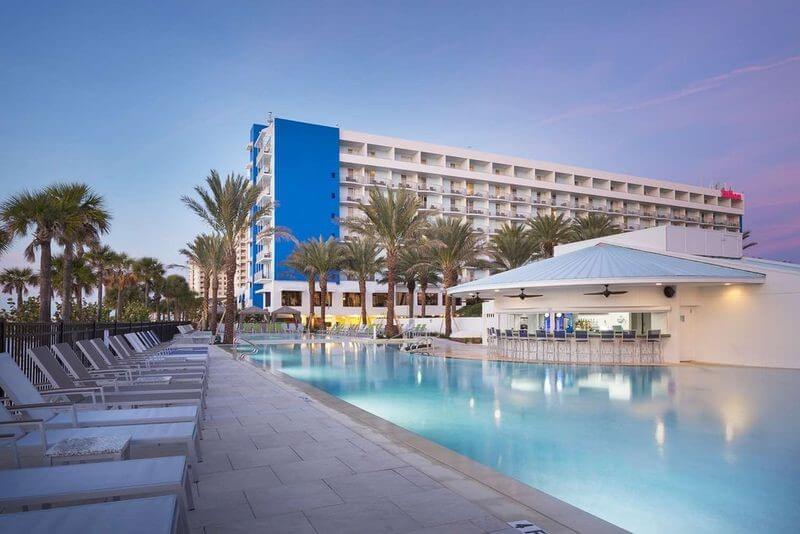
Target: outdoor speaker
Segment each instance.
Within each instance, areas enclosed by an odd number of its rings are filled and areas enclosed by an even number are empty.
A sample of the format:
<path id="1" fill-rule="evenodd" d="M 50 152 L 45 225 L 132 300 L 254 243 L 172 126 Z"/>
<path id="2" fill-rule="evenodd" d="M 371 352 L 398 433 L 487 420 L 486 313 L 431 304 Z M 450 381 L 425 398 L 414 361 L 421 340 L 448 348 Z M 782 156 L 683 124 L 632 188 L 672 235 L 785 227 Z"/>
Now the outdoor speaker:
<path id="1" fill-rule="evenodd" d="M 676 293 L 676 290 L 674 286 L 665 286 L 663 289 L 664 296 L 668 298 L 672 298 Z"/>

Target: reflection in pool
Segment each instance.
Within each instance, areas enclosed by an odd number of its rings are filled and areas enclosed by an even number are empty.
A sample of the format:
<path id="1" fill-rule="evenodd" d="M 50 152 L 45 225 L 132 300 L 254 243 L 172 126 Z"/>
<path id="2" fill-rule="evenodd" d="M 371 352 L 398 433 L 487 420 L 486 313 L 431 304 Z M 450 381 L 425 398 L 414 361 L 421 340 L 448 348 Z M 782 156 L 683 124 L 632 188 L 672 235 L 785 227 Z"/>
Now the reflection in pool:
<path id="1" fill-rule="evenodd" d="M 634 532 L 797 532 L 800 521 L 800 380 L 799 371 L 713 367 L 582 367 L 448 359 L 411 355 L 394 349 L 354 344 L 270 345 L 250 357 L 254 364 L 284 372 L 374 414 Z"/>

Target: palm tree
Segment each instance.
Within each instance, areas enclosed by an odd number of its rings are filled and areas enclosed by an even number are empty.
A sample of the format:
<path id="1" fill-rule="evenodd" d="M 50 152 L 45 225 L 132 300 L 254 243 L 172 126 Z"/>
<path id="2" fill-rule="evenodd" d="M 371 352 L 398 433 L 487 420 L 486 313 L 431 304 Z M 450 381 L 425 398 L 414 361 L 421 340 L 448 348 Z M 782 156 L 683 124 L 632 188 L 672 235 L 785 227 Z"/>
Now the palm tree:
<path id="1" fill-rule="evenodd" d="M 472 229 L 470 222 L 464 220 L 439 218 L 434 223 L 428 233 L 430 240 L 430 251 L 431 259 L 441 273 L 445 290 L 458 284 L 459 273 L 466 267 L 478 263 L 477 257 L 481 254 L 481 243 Z M 453 299 L 449 294 L 445 294 L 445 336 L 449 337 L 452 332 Z"/>
<path id="2" fill-rule="evenodd" d="M 425 261 L 417 265 L 416 271 L 417 281 L 419 285 L 421 300 L 421 306 L 420 313 L 421 317 L 425 317 L 426 313 L 426 303 L 428 288 L 431 286 L 436 286 L 442 282 L 441 277 L 437 271 L 434 264 L 429 261 Z"/>
<path id="3" fill-rule="evenodd" d="M 106 270 L 115 260 L 116 256 L 114 252 L 109 246 L 97 244 L 88 251 L 84 256 L 87 265 L 94 275 L 96 280 L 98 296 L 97 304 L 98 308 L 97 322 L 102 321 L 103 317 L 103 295 L 104 285 L 107 281 Z"/>
<path id="4" fill-rule="evenodd" d="M 225 297 L 225 324 L 224 343 L 229 344 L 233 342 L 236 303 L 234 287 L 237 264 L 237 250 L 241 241 L 245 238 L 247 230 L 257 221 L 272 210 L 272 205 L 268 202 L 256 205 L 261 190 L 251 183 L 249 179 L 241 175 L 229 174 L 223 183 L 217 171 L 212 170 L 206 180 L 206 190 L 201 186 L 195 186 L 195 192 L 200 199 L 194 199 L 185 195 L 181 200 L 223 238 L 226 280 Z"/>
<path id="5" fill-rule="evenodd" d="M 759 244 L 758 243 L 753 241 L 749 241 L 748 242 L 751 237 L 751 231 L 749 230 L 745 230 L 742 234 L 742 242 L 743 240 L 742 250 L 745 250 L 755 246 Z M 747 243 L 744 243 L 744 241 L 747 241 Z"/>
<path id="6" fill-rule="evenodd" d="M 398 331 L 395 321 L 395 281 L 399 253 L 402 248 L 413 241 L 427 225 L 426 216 L 420 210 L 421 202 L 416 194 L 406 189 L 396 191 L 388 190 L 386 195 L 373 188 L 370 192 L 369 204 L 360 203 L 359 208 L 364 217 L 354 217 L 343 220 L 345 226 L 364 236 L 373 236 L 385 251 L 387 290 L 387 309 L 385 333 L 387 337 L 395 336 Z"/>
<path id="7" fill-rule="evenodd" d="M 309 300 L 309 309 L 307 317 L 307 328 L 310 333 L 314 325 L 314 305 L 313 298 L 315 291 L 315 286 L 316 272 L 312 260 L 309 240 L 297 244 L 292 252 L 283 263 L 285 265 L 303 275 L 306 279 L 308 284 Z"/>
<path id="8" fill-rule="evenodd" d="M 326 241 L 320 237 L 309 240 L 308 260 L 319 280 L 320 296 L 320 313 L 322 328 L 326 328 L 327 287 L 330 275 L 342 267 L 344 256 L 344 252 L 340 243 L 330 236 Z"/>
<path id="9" fill-rule="evenodd" d="M 413 320 L 414 314 L 414 293 L 419 279 L 418 274 L 424 263 L 426 263 L 426 255 L 427 249 L 415 244 L 404 248 L 400 253 L 398 259 L 398 282 L 405 285 L 407 294 L 408 308 L 408 318 Z"/>
<path id="10" fill-rule="evenodd" d="M 217 318 L 216 312 L 219 274 L 224 266 L 223 245 L 222 238 L 216 234 L 201 234 L 196 236 L 193 242 L 187 244 L 186 248 L 181 249 L 180 253 L 184 255 L 200 269 L 203 287 L 201 320 L 203 329 L 210 328 L 212 332 L 216 332 Z M 209 307 L 213 311 L 209 314 Z M 211 291 L 211 299 L 208 298 Z"/>
<path id="11" fill-rule="evenodd" d="M 73 279 L 76 311 L 80 321 L 86 320 L 82 315 L 83 307 L 83 295 L 91 295 L 97 282 L 97 278 L 87 262 L 85 255 L 77 256 L 73 261 Z"/>
<path id="12" fill-rule="evenodd" d="M 0 205 L 0 220 L 3 226 L 2 232 L 10 238 L 32 234 L 32 240 L 25 250 L 25 258 L 32 263 L 35 259 L 35 251 L 39 249 L 40 277 L 40 301 L 39 320 L 48 323 L 51 319 L 52 280 L 52 242 L 65 216 L 64 206 L 57 200 L 53 186 L 34 192 L 26 191 L 11 196 Z"/>
<path id="13" fill-rule="evenodd" d="M 121 317 L 123 296 L 125 288 L 130 285 L 137 282 L 137 278 L 133 271 L 133 262 L 125 253 L 117 253 L 112 263 L 107 271 L 109 285 L 115 287 L 117 292 L 116 297 L 115 316 L 115 320 L 119 321 Z"/>
<path id="14" fill-rule="evenodd" d="M 0 275 L 0 284 L 2 284 L 2 292 L 10 295 L 16 292 L 16 304 L 17 310 L 20 310 L 23 302 L 23 295 L 27 293 L 27 287 L 38 285 L 39 276 L 29 268 L 6 268 Z"/>
<path id="15" fill-rule="evenodd" d="M 139 281 L 143 283 L 144 303 L 147 308 L 150 309 L 149 296 L 153 281 L 159 277 L 163 277 L 166 271 L 165 267 L 160 261 L 155 258 L 149 257 L 144 257 L 137 260 L 133 263 L 133 270 Z"/>
<path id="16" fill-rule="evenodd" d="M 504 223 L 496 234 L 491 236 L 488 244 L 487 251 L 492 260 L 492 271 L 503 271 L 516 268 L 526 264 L 534 259 L 538 251 L 537 244 L 530 234 L 530 230 L 521 225 Z"/>
<path id="17" fill-rule="evenodd" d="M 547 215 L 538 215 L 534 218 L 527 219 L 527 223 L 530 228 L 530 235 L 536 245 L 538 252 L 545 258 L 551 258 L 554 254 L 554 248 L 559 244 L 571 242 L 573 239 L 573 232 L 569 221 L 565 218 L 564 214 L 551 214 Z"/>
<path id="18" fill-rule="evenodd" d="M 111 216 L 105 206 L 102 196 L 96 194 L 88 185 L 79 183 L 54 184 L 49 189 L 56 202 L 60 204 L 63 215 L 58 224 L 55 236 L 63 247 L 63 276 L 61 292 L 62 296 L 62 320 L 68 323 L 72 318 L 73 261 L 76 253 L 75 246 L 90 245 L 95 243 L 99 240 L 99 235 L 108 231 Z"/>
<path id="19" fill-rule="evenodd" d="M 575 241 L 580 241 L 599 238 L 617 234 L 621 232 L 621 230 L 608 215 L 601 213 L 590 213 L 584 216 L 573 218 L 572 225 L 573 237 Z"/>
<path id="20" fill-rule="evenodd" d="M 384 268 L 384 261 L 381 255 L 381 250 L 376 240 L 370 237 L 358 237 L 344 242 L 344 257 L 343 270 L 348 277 L 354 278 L 358 281 L 361 309 L 361 324 L 367 325 L 366 282 Z"/>

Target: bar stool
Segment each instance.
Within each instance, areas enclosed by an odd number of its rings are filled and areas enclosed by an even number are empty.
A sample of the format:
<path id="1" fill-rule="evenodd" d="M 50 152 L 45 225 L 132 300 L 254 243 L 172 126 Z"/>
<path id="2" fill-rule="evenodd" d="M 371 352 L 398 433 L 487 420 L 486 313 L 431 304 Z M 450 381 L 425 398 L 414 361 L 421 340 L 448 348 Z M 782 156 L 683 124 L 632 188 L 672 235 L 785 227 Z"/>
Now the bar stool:
<path id="1" fill-rule="evenodd" d="M 505 338 L 506 348 L 505 355 L 508 356 L 513 357 L 516 346 L 515 340 L 514 333 L 512 329 L 505 329 Z"/>
<path id="2" fill-rule="evenodd" d="M 622 362 L 622 356 L 624 351 L 630 358 L 630 363 L 636 363 L 637 356 L 639 352 L 639 343 L 637 339 L 635 331 L 629 330 L 623 330 L 619 353 L 620 355 L 620 362 Z M 625 346 L 625 351 L 621 350 Z"/>
<path id="3" fill-rule="evenodd" d="M 497 335 L 496 331 L 494 327 L 491 327 L 487 329 L 487 345 L 491 347 L 492 345 L 496 345 L 497 343 Z"/>
<path id="4" fill-rule="evenodd" d="M 553 333 L 553 340 L 554 344 L 553 351 L 556 359 L 566 351 L 567 361 L 571 361 L 572 349 L 571 345 L 567 339 L 565 330 L 555 330 Z"/>
<path id="5" fill-rule="evenodd" d="M 536 357 L 537 361 L 546 361 L 547 359 L 548 353 L 554 354 L 554 347 L 545 330 L 541 329 L 537 329 L 535 333 Z"/>
<path id="6" fill-rule="evenodd" d="M 604 356 L 609 356 L 609 360 L 612 364 L 616 360 L 619 351 L 614 331 L 612 330 L 602 330 L 600 334 L 599 361 L 602 363 L 604 359 Z"/>
<path id="7" fill-rule="evenodd" d="M 580 362 L 581 356 L 585 356 L 588 362 L 591 363 L 591 349 L 589 336 L 587 330 L 574 330 L 574 339 L 575 343 L 574 352 L 576 362 Z"/>
<path id="8" fill-rule="evenodd" d="M 518 339 L 520 354 L 520 358 L 526 360 L 530 359 L 530 338 L 527 329 L 521 328 L 518 332 Z"/>
<path id="9" fill-rule="evenodd" d="M 660 363 L 662 358 L 661 331 L 659 330 L 648 330 L 647 336 L 644 342 L 648 349 L 645 354 L 650 358 L 650 363 Z"/>

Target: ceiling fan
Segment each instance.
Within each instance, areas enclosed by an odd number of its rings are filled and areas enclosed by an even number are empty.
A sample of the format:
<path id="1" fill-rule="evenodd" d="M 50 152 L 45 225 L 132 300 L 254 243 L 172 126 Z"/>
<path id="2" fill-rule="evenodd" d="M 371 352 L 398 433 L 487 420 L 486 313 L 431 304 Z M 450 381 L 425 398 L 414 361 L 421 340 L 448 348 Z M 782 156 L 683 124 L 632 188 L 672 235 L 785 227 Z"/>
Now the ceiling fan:
<path id="1" fill-rule="evenodd" d="M 526 298 L 534 298 L 544 296 L 541 294 L 525 294 L 524 289 L 525 288 L 521 289 L 519 294 L 515 295 L 504 295 L 505 297 L 512 298 L 520 298 L 518 299 L 523 300 Z"/>
<path id="2" fill-rule="evenodd" d="M 610 291 L 608 288 L 609 284 L 604 284 L 604 291 L 594 292 L 584 293 L 584 295 L 601 295 L 607 298 L 611 295 L 625 294 L 629 291 Z"/>

